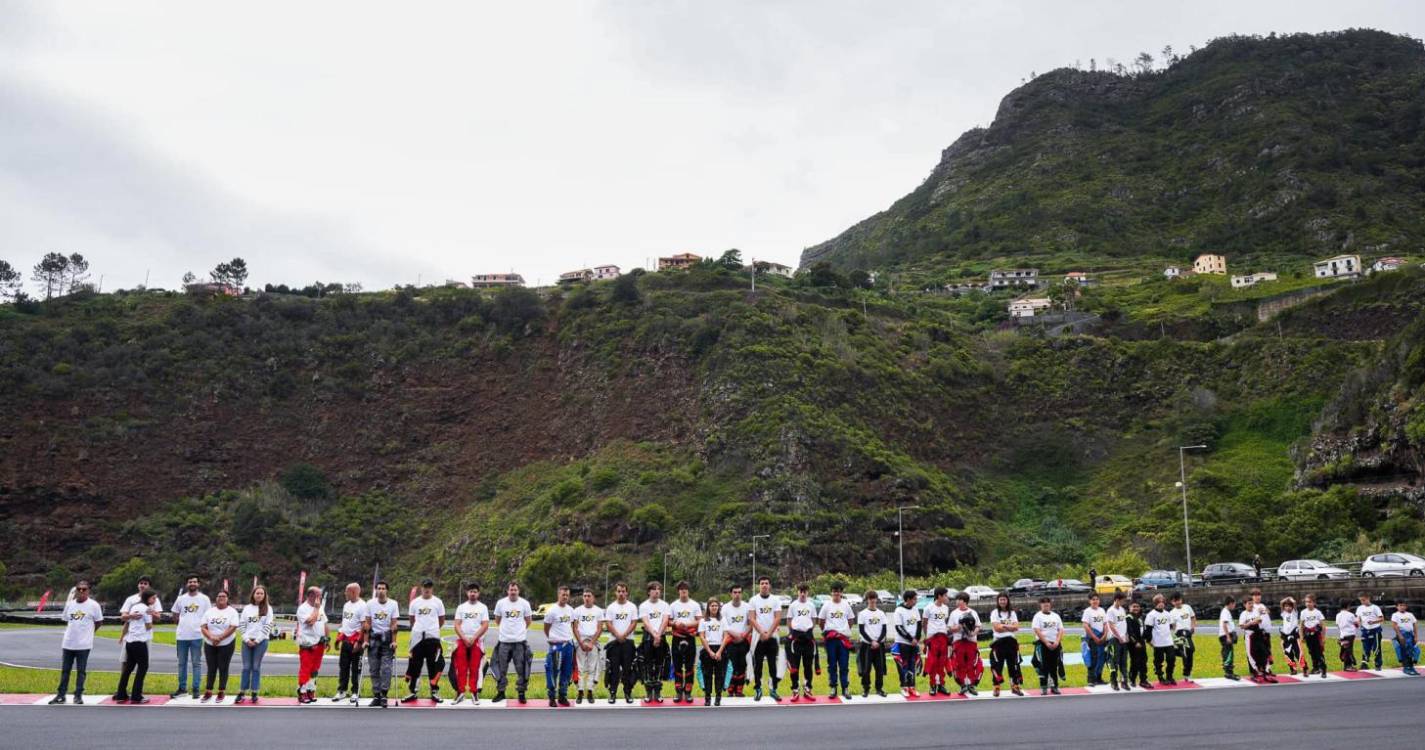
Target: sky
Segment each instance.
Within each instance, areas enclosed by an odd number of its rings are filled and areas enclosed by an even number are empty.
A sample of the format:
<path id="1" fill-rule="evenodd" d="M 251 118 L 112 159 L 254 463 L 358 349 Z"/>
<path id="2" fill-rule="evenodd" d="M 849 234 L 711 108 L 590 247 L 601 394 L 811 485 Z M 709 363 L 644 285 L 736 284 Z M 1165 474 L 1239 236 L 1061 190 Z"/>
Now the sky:
<path id="1" fill-rule="evenodd" d="M 358 282 L 370 290 L 515 270 L 533 283 L 551 284 L 560 272 L 602 263 L 639 268 L 662 254 L 742 249 L 743 256 L 795 265 L 802 250 L 885 208 L 920 183 L 960 132 L 991 123 L 1000 99 L 1034 72 L 1173 48 L 1180 53 L 1220 35 L 1370 27 L 1425 37 L 1425 2 L 1286 2 L 871 2 L 770 0 L 557 2 L 143 2 L 0 0 L 0 258 L 27 270 L 46 252 L 84 253 L 104 291 L 141 286 L 176 288 L 185 270 L 203 275 L 219 262 L 240 255 L 252 269 L 248 283 Z"/>

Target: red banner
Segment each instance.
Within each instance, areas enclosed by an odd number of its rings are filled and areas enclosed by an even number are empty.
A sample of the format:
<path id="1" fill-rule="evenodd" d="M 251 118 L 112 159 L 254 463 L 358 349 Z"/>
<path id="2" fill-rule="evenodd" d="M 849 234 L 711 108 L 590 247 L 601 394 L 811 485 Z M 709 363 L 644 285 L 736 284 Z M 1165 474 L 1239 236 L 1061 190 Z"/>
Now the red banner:
<path id="1" fill-rule="evenodd" d="M 37 612 L 42 612 L 47 604 L 49 599 L 52 594 L 52 590 L 47 589 L 42 595 L 38 603 Z"/>
<path id="2" fill-rule="evenodd" d="M 300 575 L 299 581 L 298 604 L 304 601 L 307 576 L 307 572 L 303 570 Z"/>

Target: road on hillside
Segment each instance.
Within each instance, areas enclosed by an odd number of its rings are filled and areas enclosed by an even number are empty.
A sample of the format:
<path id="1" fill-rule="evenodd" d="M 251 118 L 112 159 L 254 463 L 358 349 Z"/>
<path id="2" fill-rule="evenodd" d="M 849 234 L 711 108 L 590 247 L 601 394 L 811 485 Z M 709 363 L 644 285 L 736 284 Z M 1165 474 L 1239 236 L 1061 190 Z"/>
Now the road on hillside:
<path id="1" fill-rule="evenodd" d="M 1318 748 L 1417 748 L 1421 743 L 1420 707 L 1425 700 L 1425 680 L 1373 680 L 1331 684 L 1307 684 L 1257 690 L 1209 690 L 1067 697 L 1050 699 L 789 708 L 659 709 L 624 711 L 446 711 L 281 709 L 136 709 L 121 707 L 2 707 L 7 747 L 79 747 L 98 743 L 130 747 L 170 746 L 177 737 L 260 737 L 270 744 L 349 750 L 354 736 L 368 746 L 409 746 L 412 737 L 422 737 L 421 746 L 460 744 L 498 735 L 500 748 L 611 746 L 664 750 L 673 735 L 694 746 L 699 738 L 716 747 L 764 747 L 774 745 L 823 748 L 1022 747 L 1031 748 L 1132 746 L 1260 749 L 1285 745 Z"/>

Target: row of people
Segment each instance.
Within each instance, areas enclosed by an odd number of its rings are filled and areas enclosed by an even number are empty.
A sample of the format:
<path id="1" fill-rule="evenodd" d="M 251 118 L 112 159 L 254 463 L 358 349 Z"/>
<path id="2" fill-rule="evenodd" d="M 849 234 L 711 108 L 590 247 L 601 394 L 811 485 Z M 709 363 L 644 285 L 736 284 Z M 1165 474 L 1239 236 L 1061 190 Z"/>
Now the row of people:
<path id="1" fill-rule="evenodd" d="M 633 605 L 626 583 L 616 585 L 614 601 L 601 608 L 587 590 L 576 608 L 565 586 L 544 618 L 546 687 L 550 705 L 567 705 L 571 683 L 578 703 L 594 701 L 595 688 L 606 673 L 609 702 L 632 701 L 635 684 L 642 681 L 648 701 L 662 703 L 664 682 L 671 676 L 674 703 L 692 702 L 695 685 L 702 687 L 704 704 L 720 706 L 722 695 L 744 696 L 750 654 L 754 700 L 762 700 L 764 666 L 771 699 L 780 701 L 779 651 L 784 655 L 792 702 L 815 699 L 811 686 L 824 649 L 831 696 L 851 700 L 850 658 L 856 655 L 862 697 L 883 692 L 887 655 L 896 668 L 902 694 L 916 698 L 916 675 L 926 674 L 932 695 L 949 693 L 952 679 L 960 694 L 976 694 L 983 672 L 977 639 L 984 624 L 963 593 L 951 604 L 946 588 L 935 589 L 933 601 L 921 608 L 915 591 L 907 591 L 892 613 L 883 612 L 875 592 L 865 593 L 866 607 L 857 613 L 838 585 L 818 609 L 804 584 L 785 609 L 764 576 L 757 594 L 744 601 L 741 585 L 731 587 L 726 604 L 715 597 L 701 604 L 690 597 L 688 583 L 678 583 L 675 599 L 665 601 L 660 583 L 650 582 L 644 602 Z M 1191 681 L 1197 616 L 1178 594 L 1154 597 L 1151 611 L 1117 593 L 1106 610 L 1095 593 L 1082 614 L 1084 659 L 1090 685 L 1102 684 L 1105 669 L 1114 690 L 1152 687 L 1147 678 L 1147 646 L 1151 645 L 1157 681 L 1172 686 L 1178 661 Z M 369 666 L 373 706 L 388 706 L 400 608 L 381 581 L 370 600 L 363 600 L 359 584 L 348 584 L 335 633 L 330 630 L 320 588 L 309 587 L 297 612 L 294 637 L 299 650 L 298 701 L 315 702 L 317 677 L 333 634 L 338 657 L 337 701 L 358 702 L 363 658 Z M 237 702 L 259 702 L 262 659 L 276 622 L 264 587 L 257 585 L 240 613 L 220 591 L 210 603 L 192 576 L 173 606 L 180 669 L 175 697 L 187 691 L 190 665 L 193 698 L 224 700 L 233 650 L 240 645 L 243 665 Z M 509 668 L 514 667 L 516 699 L 525 704 L 533 653 L 527 640 L 534 613 L 513 581 L 490 613 L 473 583 L 452 616 L 455 640 L 449 674 L 457 702 L 478 701 L 486 635 L 493 623 L 497 636 L 491 665 L 496 701 L 506 700 Z M 440 681 L 445 672 L 445 606 L 427 579 L 407 605 L 410 629 L 405 702 L 417 699 L 423 673 L 432 700 L 441 702 Z M 114 701 L 144 703 L 143 686 L 153 625 L 164 610 L 146 578 L 121 608 L 123 669 Z M 1233 657 L 1238 631 L 1246 634 L 1252 680 L 1271 681 L 1270 615 L 1256 590 L 1238 616 L 1229 597 L 1218 623 L 1225 674 L 1235 680 Z M 75 702 L 82 702 L 87 657 L 103 615 L 82 580 L 69 604 L 57 703 L 64 703 L 71 669 L 77 669 Z M 1024 694 L 1019 651 L 1020 622 L 1006 595 L 1000 595 L 988 616 L 993 693 Z M 1291 673 L 1308 673 L 1299 647 L 1304 642 L 1312 658 L 1311 673 L 1325 674 L 1323 617 L 1310 596 L 1299 615 L 1292 600 L 1283 601 L 1281 633 Z M 1046 596 L 1030 623 L 1041 694 L 1058 693 L 1063 673 L 1063 622 Z M 1337 615 L 1345 667 L 1354 670 L 1353 641 L 1358 636 L 1379 669 L 1382 612 L 1363 594 L 1361 607 Z M 1405 669 L 1414 675 L 1415 618 L 1401 602 L 1393 618 Z M 206 688 L 199 698 L 199 674 L 207 661 Z"/>

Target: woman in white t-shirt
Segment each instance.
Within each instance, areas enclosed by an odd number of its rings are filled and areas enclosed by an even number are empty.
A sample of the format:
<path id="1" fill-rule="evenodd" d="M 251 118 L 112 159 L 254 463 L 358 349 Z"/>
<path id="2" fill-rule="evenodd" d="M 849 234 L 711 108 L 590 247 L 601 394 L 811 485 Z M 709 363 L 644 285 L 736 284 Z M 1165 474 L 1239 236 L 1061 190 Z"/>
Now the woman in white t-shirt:
<path id="1" fill-rule="evenodd" d="M 204 653 L 207 670 L 205 691 L 201 701 L 205 703 L 213 699 L 212 691 L 216 677 L 218 684 L 217 701 L 222 702 L 225 697 L 225 692 L 240 619 L 240 613 L 229 604 L 229 595 L 225 590 L 216 594 L 213 606 L 204 613 L 200 629 L 204 642 Z"/>
<path id="2" fill-rule="evenodd" d="M 150 700 L 143 695 L 144 680 L 149 666 L 149 643 L 152 639 L 153 617 L 152 605 L 156 598 L 156 593 L 150 589 L 146 589 L 139 594 L 139 599 L 124 614 L 129 615 L 125 629 L 124 644 L 126 657 L 122 671 L 118 691 L 114 697 L 115 702 L 126 702 L 132 704 L 147 704 Z M 132 689 L 128 688 L 131 675 L 133 679 Z"/>
<path id="3" fill-rule="evenodd" d="M 257 705 L 261 679 L 261 664 L 267 650 L 275 619 L 273 611 L 269 604 L 265 587 L 259 585 L 254 588 L 246 605 L 240 615 L 240 626 L 242 669 L 240 677 L 240 689 L 235 702 L 240 704 L 245 702 L 244 693 L 250 690 L 250 702 Z"/>
<path id="4" fill-rule="evenodd" d="M 1010 681 L 1010 689 L 1016 695 L 1022 696 L 1022 675 L 1017 636 L 1020 628 L 1020 622 L 1007 594 L 1001 593 L 996 596 L 996 604 L 989 617 L 993 638 L 991 644 L 991 658 L 990 663 L 993 682 L 993 696 L 999 697 L 1006 670 Z"/>
<path id="5" fill-rule="evenodd" d="M 697 624 L 697 631 L 702 644 L 700 658 L 704 692 L 704 705 L 720 705 L 724 685 L 726 665 L 725 653 L 726 647 L 726 635 L 721 616 L 721 603 L 716 597 L 707 599 L 705 617 Z"/>

